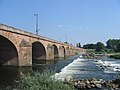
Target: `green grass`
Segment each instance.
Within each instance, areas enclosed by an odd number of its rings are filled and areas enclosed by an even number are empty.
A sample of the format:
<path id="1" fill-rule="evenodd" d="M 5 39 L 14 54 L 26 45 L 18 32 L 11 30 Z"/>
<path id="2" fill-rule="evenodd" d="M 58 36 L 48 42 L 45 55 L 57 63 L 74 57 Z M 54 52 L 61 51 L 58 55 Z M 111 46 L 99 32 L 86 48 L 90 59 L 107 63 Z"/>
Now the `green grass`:
<path id="1" fill-rule="evenodd" d="M 53 74 L 53 72 L 47 71 L 42 72 L 44 73 L 34 72 L 32 74 L 22 75 L 20 80 L 19 83 L 18 87 L 16 87 L 20 90 L 74 90 L 74 86 L 72 82 L 62 81 L 56 80 L 50 76 L 54 75 Z"/>
<path id="2" fill-rule="evenodd" d="M 111 58 L 120 59 L 120 54 L 115 54 L 117 55 L 110 55 Z"/>

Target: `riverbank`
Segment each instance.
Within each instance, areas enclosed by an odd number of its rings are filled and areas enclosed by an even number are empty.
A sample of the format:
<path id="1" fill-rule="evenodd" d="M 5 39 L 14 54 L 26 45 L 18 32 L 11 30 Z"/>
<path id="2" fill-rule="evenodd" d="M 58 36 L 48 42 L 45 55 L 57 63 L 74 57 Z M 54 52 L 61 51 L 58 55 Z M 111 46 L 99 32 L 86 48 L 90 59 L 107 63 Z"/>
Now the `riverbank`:
<path id="1" fill-rule="evenodd" d="M 100 54 L 95 54 L 91 53 L 93 54 L 86 54 L 88 55 L 84 58 L 89 59 L 99 59 L 99 57 L 103 56 L 107 56 L 111 58 L 118 59 L 120 59 L 120 53 L 112 53 Z"/>
<path id="2" fill-rule="evenodd" d="M 4 89 L 7 90 L 74 90 L 74 87 L 73 82 L 69 81 L 71 82 L 57 80 L 53 77 L 51 76 L 55 73 L 47 70 L 44 71 L 42 73 L 38 72 L 34 72 L 26 74 L 22 74 L 21 72 L 21 76 L 19 80 L 15 80 L 16 84 L 15 83 L 14 87 L 9 86 Z"/>
<path id="3" fill-rule="evenodd" d="M 95 89 L 96 90 L 104 89 L 115 90 L 119 90 L 120 88 L 120 78 L 118 78 L 114 80 L 106 80 L 106 81 L 102 79 L 99 79 L 99 80 L 95 78 L 86 79 L 74 80 L 72 78 L 70 79 L 64 79 L 63 81 L 59 80 L 56 80 L 55 76 L 54 78 L 53 76 L 54 72 L 46 71 L 42 72 L 44 73 L 34 72 L 31 74 L 29 74 L 25 75 L 21 73 L 21 77 L 20 80 L 16 81 L 14 82 L 16 82 L 16 86 L 12 87 L 8 86 L 7 88 L 6 86 L 6 90 L 14 90 L 12 89 L 19 90 L 82 90 L 80 89 L 84 90 L 82 89 L 87 90 L 85 89 L 89 90 L 87 89 L 91 90 Z"/>
<path id="4" fill-rule="evenodd" d="M 109 84 L 116 85 L 111 87 L 119 88 L 119 84 L 114 84 L 114 80 L 115 82 L 117 78 L 117 76 L 120 76 L 119 71 L 119 66 L 120 62 L 119 60 L 115 60 L 105 56 L 103 56 L 101 60 L 91 59 L 84 59 L 80 58 L 81 56 L 77 55 L 79 56 L 72 57 L 68 60 L 62 61 L 57 62 L 59 63 L 53 64 L 51 65 L 53 69 L 47 72 L 46 70 L 41 72 L 41 70 L 34 70 L 37 72 L 33 72 L 26 74 L 20 73 L 20 79 L 16 80 L 14 86 L 10 86 L 12 85 L 10 83 L 9 86 L 6 86 L 5 89 L 1 88 L 3 89 L 0 88 L 0 90 L 11 90 L 15 89 L 16 90 L 53 90 L 81 90 L 80 88 L 88 89 L 93 90 L 100 90 L 101 88 L 111 88 L 107 86 L 111 85 Z M 54 67 L 58 67 L 55 69 L 54 70 L 53 65 L 55 65 Z M 87 85 L 86 83 L 87 80 Z M 41 68 L 40 66 L 39 68 Z M 106 89 L 108 90 L 110 89 Z M 50 70 L 50 67 L 49 68 Z M 60 69 L 57 69 L 58 68 Z M 52 72 L 53 71 L 55 72 Z M 54 76 L 56 77 L 53 77 Z"/>
<path id="5" fill-rule="evenodd" d="M 119 59 L 120 59 L 120 53 L 112 53 L 108 54 L 95 54 L 95 56 L 109 56 L 110 58 Z"/>
<path id="6" fill-rule="evenodd" d="M 114 55 L 110 55 L 110 58 L 119 59 L 120 59 L 120 54 L 116 54 Z"/>
<path id="7" fill-rule="evenodd" d="M 80 89 L 89 90 L 101 90 L 105 89 L 110 90 L 119 90 L 120 88 L 120 79 L 116 77 L 118 71 L 117 72 L 113 70 L 114 66 L 113 68 L 112 66 L 110 70 L 110 64 L 112 65 L 113 61 L 109 60 L 109 57 L 107 61 L 106 59 L 108 58 L 103 59 L 103 62 L 102 60 L 98 60 L 84 59 L 77 58 L 72 62 L 63 68 L 62 68 L 60 72 L 56 74 L 57 73 L 54 73 L 47 77 L 45 77 L 43 81 L 38 79 L 41 77 L 42 76 L 38 76 L 38 78 L 31 82 L 36 82 L 33 84 L 29 84 L 32 85 L 33 90 L 35 90 L 33 86 L 35 85 L 39 85 L 39 87 L 43 86 L 42 88 L 46 90 L 82 90 Z M 23 84 L 24 88 L 25 86 L 27 84 Z M 30 86 L 26 88 L 30 89 L 29 87 L 31 86 L 27 85 L 28 86 Z M 32 81 L 28 80 L 26 80 L 30 82 Z M 39 82 L 38 84 L 37 79 Z M 58 84 L 60 86 L 57 86 Z M 57 77 L 55 76 L 58 75 Z M 36 74 L 35 76 L 37 76 Z M 42 90 L 41 88 L 40 90 Z M 32 77 L 33 79 L 33 76 Z M 40 82 L 41 81 L 43 82 Z M 57 85 L 56 84 L 57 82 Z M 35 87 L 36 89 L 36 86 Z"/>
<path id="8" fill-rule="evenodd" d="M 114 80 L 110 80 L 106 81 L 101 79 L 98 80 L 94 78 L 90 79 L 84 79 L 75 81 L 74 86 L 75 88 L 79 90 L 84 90 L 86 89 L 89 90 L 87 89 L 94 90 L 92 89 L 96 90 L 100 90 L 98 89 L 105 90 L 103 89 L 112 90 L 120 90 L 120 78 L 118 78 Z"/>

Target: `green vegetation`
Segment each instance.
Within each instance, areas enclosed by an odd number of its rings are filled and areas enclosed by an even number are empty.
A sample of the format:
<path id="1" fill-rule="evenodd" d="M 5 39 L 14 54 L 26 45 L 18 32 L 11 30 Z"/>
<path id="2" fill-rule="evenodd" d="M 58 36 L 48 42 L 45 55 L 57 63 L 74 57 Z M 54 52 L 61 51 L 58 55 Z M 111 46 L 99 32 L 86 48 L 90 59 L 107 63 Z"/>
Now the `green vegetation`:
<path id="1" fill-rule="evenodd" d="M 120 52 L 120 39 L 110 39 L 106 42 L 107 44 L 106 48 L 110 49 L 115 52 Z"/>
<path id="2" fill-rule="evenodd" d="M 82 47 L 85 49 L 94 49 L 95 51 L 95 53 L 104 53 L 105 51 L 105 47 L 103 43 L 99 42 L 95 43 L 97 44 L 87 44 Z"/>
<path id="3" fill-rule="evenodd" d="M 31 73 L 33 74 L 22 75 L 20 81 L 19 82 L 18 89 L 23 90 L 74 90 L 74 86 L 72 82 L 63 81 L 55 80 L 55 78 L 51 77 L 54 73 L 52 73 L 49 71 L 44 71 L 43 73 L 35 72 Z"/>
<path id="4" fill-rule="evenodd" d="M 111 58 L 120 59 L 120 54 L 115 54 L 117 55 L 110 55 Z"/>
<path id="5" fill-rule="evenodd" d="M 83 48 L 86 49 L 96 49 L 96 44 L 87 44 L 83 45 Z"/>
<path id="6" fill-rule="evenodd" d="M 81 48 L 81 44 L 79 43 L 77 43 L 76 46 L 77 47 Z"/>
<path id="7" fill-rule="evenodd" d="M 108 45 L 105 46 L 102 42 L 98 42 L 95 44 L 89 44 L 83 45 L 83 48 L 86 49 L 94 49 L 96 54 L 101 54 L 112 53 L 116 53 L 120 52 L 120 39 L 110 39 L 105 43 Z"/>
<path id="8" fill-rule="evenodd" d="M 104 44 L 100 42 L 97 42 L 96 47 L 96 51 L 99 52 L 104 52 L 105 48 Z"/>

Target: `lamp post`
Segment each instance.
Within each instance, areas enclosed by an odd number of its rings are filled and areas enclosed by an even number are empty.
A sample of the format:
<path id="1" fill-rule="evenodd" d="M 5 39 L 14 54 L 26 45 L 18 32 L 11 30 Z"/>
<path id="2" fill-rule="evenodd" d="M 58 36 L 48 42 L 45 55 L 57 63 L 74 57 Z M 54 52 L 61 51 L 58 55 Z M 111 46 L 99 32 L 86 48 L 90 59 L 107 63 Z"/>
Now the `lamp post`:
<path id="1" fill-rule="evenodd" d="M 66 44 L 67 42 L 67 34 L 65 34 L 66 40 Z"/>
<path id="2" fill-rule="evenodd" d="M 38 36 L 38 14 L 34 14 L 35 17 L 36 15 L 36 33 Z"/>

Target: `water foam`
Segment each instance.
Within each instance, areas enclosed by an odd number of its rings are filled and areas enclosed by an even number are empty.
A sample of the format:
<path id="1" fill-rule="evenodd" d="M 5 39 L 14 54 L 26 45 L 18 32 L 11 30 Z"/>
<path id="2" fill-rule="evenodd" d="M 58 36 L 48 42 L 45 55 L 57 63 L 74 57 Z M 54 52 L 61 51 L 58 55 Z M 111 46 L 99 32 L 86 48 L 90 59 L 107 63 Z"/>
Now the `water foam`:
<path id="1" fill-rule="evenodd" d="M 80 62 L 85 60 L 83 58 L 82 60 L 79 56 L 78 58 L 74 60 L 74 61 L 63 68 L 62 67 L 61 72 L 57 73 L 54 74 L 56 75 L 54 75 L 56 79 L 60 80 L 64 80 L 67 79 L 68 80 L 72 78 L 74 74 L 78 74 L 81 72 L 76 68 L 79 67 L 82 63 Z"/>
<path id="2" fill-rule="evenodd" d="M 104 68 L 104 72 L 107 73 L 109 73 L 120 72 L 120 64 L 118 63 L 115 62 L 117 61 L 109 61 L 105 60 L 107 61 L 98 60 L 97 63 L 98 64 L 99 64 Z"/>

